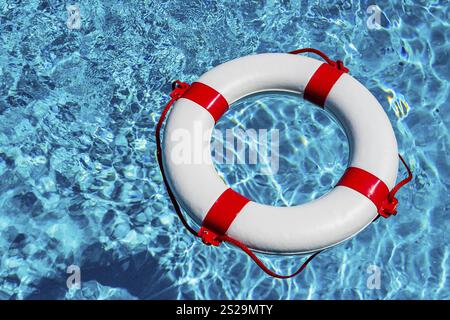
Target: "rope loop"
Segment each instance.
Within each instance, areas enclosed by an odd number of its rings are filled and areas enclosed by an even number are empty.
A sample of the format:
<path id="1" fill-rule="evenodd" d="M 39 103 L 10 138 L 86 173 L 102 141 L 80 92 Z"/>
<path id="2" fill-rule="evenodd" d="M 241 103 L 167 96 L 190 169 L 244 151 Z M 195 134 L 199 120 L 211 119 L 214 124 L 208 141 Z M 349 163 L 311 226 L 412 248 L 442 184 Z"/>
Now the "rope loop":
<path id="1" fill-rule="evenodd" d="M 349 69 L 345 67 L 343 61 L 339 60 L 334 61 L 329 58 L 326 54 L 321 51 L 317 49 L 311 48 L 304 48 L 296 50 L 287 53 L 291 54 L 312 53 L 313 53 L 320 56 L 322 59 L 326 61 L 329 65 L 338 69 L 342 71 L 343 72 L 348 73 Z"/>

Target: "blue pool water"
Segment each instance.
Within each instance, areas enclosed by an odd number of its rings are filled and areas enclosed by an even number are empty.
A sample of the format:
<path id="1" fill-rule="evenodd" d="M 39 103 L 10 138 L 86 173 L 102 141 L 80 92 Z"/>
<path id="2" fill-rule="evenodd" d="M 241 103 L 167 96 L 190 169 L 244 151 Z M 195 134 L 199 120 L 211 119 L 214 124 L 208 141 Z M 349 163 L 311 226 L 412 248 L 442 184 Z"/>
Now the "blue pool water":
<path id="1" fill-rule="evenodd" d="M 100 1 L 79 1 L 81 29 L 68 29 L 65 1 L 32 1 L 0 0 L 0 299 L 46 298 L 65 299 L 202 299 L 450 299 L 450 290 L 448 186 L 449 182 L 449 116 L 445 116 L 449 101 L 450 12 L 447 1 L 376 1 L 381 11 L 381 29 L 369 29 L 367 7 L 375 2 L 341 1 Z M 244 55 L 266 52 L 285 52 L 302 47 L 315 47 L 344 60 L 353 75 L 369 88 L 385 109 L 393 125 L 401 151 L 414 172 L 414 180 L 399 192 L 399 214 L 387 220 L 380 219 L 354 238 L 318 256 L 301 276 L 288 280 L 276 280 L 265 275 L 243 253 L 227 246 L 207 247 L 184 231 L 169 203 L 155 159 L 154 126 L 170 92 L 170 82 L 177 78 L 191 82 L 213 66 Z M 218 128 L 276 128 L 280 130 L 280 170 L 273 176 L 256 175 L 250 166 L 217 164 L 217 168 L 229 185 L 256 201 L 277 205 L 291 205 L 306 202 L 328 191 L 344 171 L 348 156 L 348 146 L 342 130 L 327 114 L 296 98 L 278 95 L 253 97 L 236 104 L 218 124 Z M 270 256 L 263 260 L 282 274 L 295 269 L 303 258 Z M 66 288 L 67 268 L 75 264 L 81 269 L 81 290 Z M 368 286 L 375 267 L 380 277 L 379 287 Z"/>

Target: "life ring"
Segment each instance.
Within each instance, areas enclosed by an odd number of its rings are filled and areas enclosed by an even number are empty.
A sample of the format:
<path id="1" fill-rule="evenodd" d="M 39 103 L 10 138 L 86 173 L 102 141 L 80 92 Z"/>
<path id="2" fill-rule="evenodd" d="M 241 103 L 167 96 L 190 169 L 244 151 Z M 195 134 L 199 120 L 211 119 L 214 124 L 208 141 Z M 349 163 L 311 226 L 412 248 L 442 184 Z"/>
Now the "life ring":
<path id="1" fill-rule="evenodd" d="M 396 199 L 390 194 L 395 184 L 398 168 L 398 156 L 397 143 L 392 127 L 386 114 L 377 100 L 364 86 L 351 76 L 340 61 L 335 62 L 330 60 L 326 63 L 309 57 L 283 53 L 268 53 L 248 56 L 229 61 L 208 71 L 189 87 L 183 83 L 178 83 L 172 96 L 174 104 L 165 128 L 162 151 L 163 165 L 168 184 L 181 206 L 201 227 L 199 234 L 204 240 L 213 244 L 216 235 L 225 235 L 258 252 L 285 254 L 300 254 L 314 252 L 336 245 L 360 232 L 379 215 L 386 216 L 396 213 Z M 187 132 L 193 136 L 201 123 L 202 134 L 208 136 L 202 143 L 202 149 L 210 156 L 210 143 L 212 129 L 223 113 L 238 100 L 257 93 L 275 91 L 297 94 L 332 113 L 343 126 L 348 137 L 351 151 L 349 166 L 337 185 L 327 194 L 306 204 L 289 207 L 276 207 L 253 202 L 229 188 L 219 176 L 210 159 L 192 163 L 180 163 L 174 160 L 173 153 L 180 142 L 174 133 Z"/>

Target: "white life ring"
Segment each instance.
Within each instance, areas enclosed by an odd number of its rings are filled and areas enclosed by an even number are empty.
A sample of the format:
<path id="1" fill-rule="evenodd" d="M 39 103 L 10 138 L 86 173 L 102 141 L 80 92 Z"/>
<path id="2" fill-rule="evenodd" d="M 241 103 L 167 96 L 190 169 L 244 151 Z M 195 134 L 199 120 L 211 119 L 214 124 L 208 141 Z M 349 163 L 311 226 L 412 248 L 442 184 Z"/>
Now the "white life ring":
<path id="1" fill-rule="evenodd" d="M 217 66 L 200 77 L 175 104 L 166 124 L 163 145 L 163 161 L 169 183 L 182 207 L 206 230 L 223 233 L 241 242 L 253 250 L 262 252 L 288 254 L 315 252 L 335 245 L 357 234 L 373 221 L 378 214 L 383 214 L 383 204 L 387 195 L 394 185 L 397 177 L 398 163 L 397 142 L 391 125 L 385 112 L 374 96 L 360 83 L 341 69 L 309 57 L 280 53 L 271 53 L 243 57 Z M 290 207 L 275 207 L 250 201 L 230 189 L 219 176 L 210 160 L 192 163 L 178 163 L 172 156 L 179 142 L 176 132 L 187 132 L 194 135 L 199 123 L 208 138 L 201 146 L 210 155 L 211 132 L 216 122 L 227 108 L 239 99 L 257 93 L 270 91 L 287 92 L 298 94 L 323 107 L 334 115 L 343 126 L 348 137 L 351 151 L 349 167 L 338 185 L 325 195 L 308 203 Z"/>

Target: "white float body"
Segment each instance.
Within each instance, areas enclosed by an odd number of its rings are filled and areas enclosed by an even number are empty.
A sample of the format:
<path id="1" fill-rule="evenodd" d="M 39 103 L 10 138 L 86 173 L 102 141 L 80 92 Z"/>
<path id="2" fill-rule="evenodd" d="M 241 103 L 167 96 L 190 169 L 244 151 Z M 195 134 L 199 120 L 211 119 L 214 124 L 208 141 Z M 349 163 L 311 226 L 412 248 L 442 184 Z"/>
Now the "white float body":
<path id="1" fill-rule="evenodd" d="M 335 245 L 355 235 L 369 225 L 377 215 L 377 208 L 368 198 L 354 190 L 343 186 L 337 186 L 328 193 L 308 203 L 290 207 L 277 207 L 251 202 L 246 205 L 237 216 L 227 231 L 227 235 L 240 241 L 253 250 L 269 253 L 288 254 L 297 254 L 313 252 Z M 212 130 L 216 122 L 208 111 L 191 100 L 181 98 L 175 104 L 168 119 L 164 136 L 163 153 L 164 165 L 170 185 L 182 207 L 200 224 L 217 199 L 228 187 L 219 176 L 212 162 L 210 145 Z M 326 99 L 325 108 L 335 116 L 343 126 L 349 139 L 351 153 L 349 166 L 363 169 L 380 178 L 391 191 L 396 181 L 398 166 L 397 142 L 392 127 L 386 114 L 374 96 L 360 83 L 345 72 L 333 86 Z M 309 80 L 323 62 L 304 56 L 280 53 L 269 53 L 243 57 L 217 66 L 200 77 L 197 81 L 206 84 L 222 94 L 230 106 L 239 99 L 254 93 L 280 91 L 302 95 Z M 193 136 L 198 133 L 200 122 L 202 131 L 206 136 L 201 147 L 207 156 L 199 162 L 181 163 L 174 156 L 180 143 L 180 134 L 189 134 Z"/>

